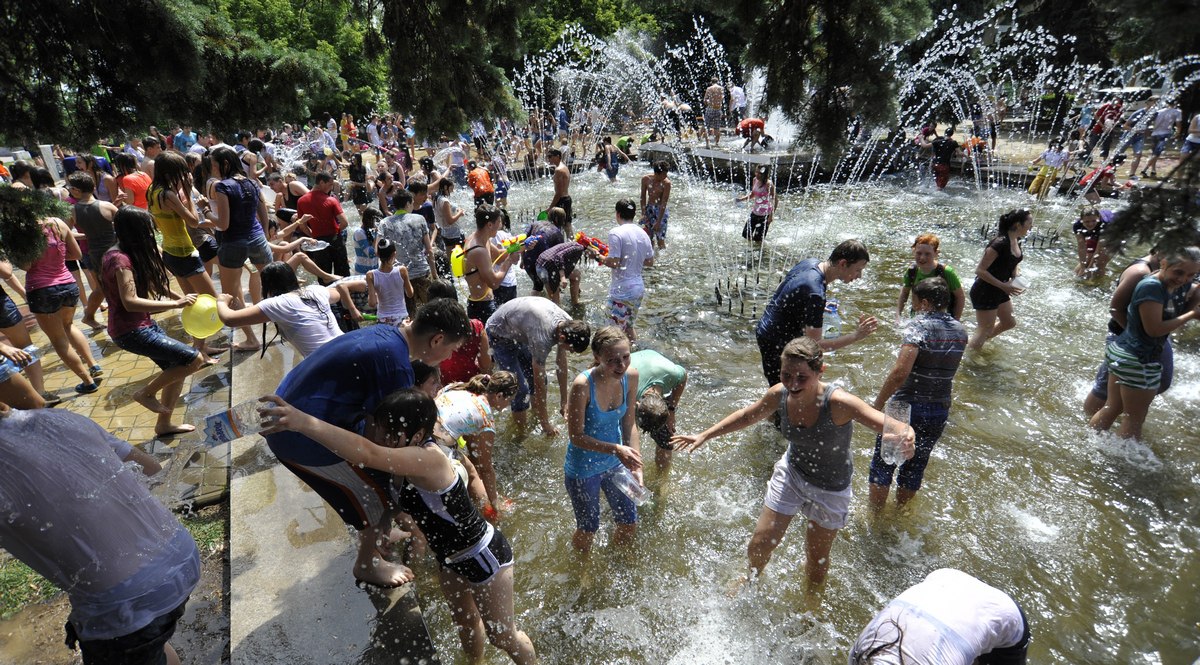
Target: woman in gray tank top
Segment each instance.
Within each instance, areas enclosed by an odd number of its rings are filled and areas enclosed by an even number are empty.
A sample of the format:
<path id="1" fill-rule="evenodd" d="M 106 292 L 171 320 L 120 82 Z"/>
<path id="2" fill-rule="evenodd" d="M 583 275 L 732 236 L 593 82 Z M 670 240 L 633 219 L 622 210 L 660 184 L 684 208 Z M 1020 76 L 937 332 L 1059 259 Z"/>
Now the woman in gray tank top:
<path id="1" fill-rule="evenodd" d="M 745 428 L 778 413 L 780 431 L 789 443 L 787 451 L 776 464 L 768 486 L 763 508 L 748 547 L 749 576 L 739 581 L 739 586 L 761 575 L 771 556 L 796 514 L 801 512 L 808 519 L 806 542 L 807 592 L 811 598 L 821 590 L 829 567 L 829 554 L 838 530 L 845 524 L 848 515 L 852 466 L 850 451 L 853 420 L 879 433 L 884 427 L 884 414 L 845 390 L 820 381 L 823 370 L 822 352 L 816 341 L 806 336 L 789 341 L 781 353 L 781 382 L 773 386 L 755 403 L 732 413 L 698 435 L 682 435 L 672 438 L 678 450 L 692 452 L 710 439 Z M 915 435 L 909 427 L 902 446 L 902 455 L 907 459 L 913 455 Z"/>

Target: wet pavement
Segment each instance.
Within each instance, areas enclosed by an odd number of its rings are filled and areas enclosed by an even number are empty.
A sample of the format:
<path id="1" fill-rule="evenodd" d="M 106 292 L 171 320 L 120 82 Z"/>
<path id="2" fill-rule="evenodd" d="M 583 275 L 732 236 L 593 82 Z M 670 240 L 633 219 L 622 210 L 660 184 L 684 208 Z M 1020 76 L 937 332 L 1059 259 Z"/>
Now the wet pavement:
<path id="1" fill-rule="evenodd" d="M 33 343 L 41 350 L 46 392 L 58 394 L 64 401 L 56 407 L 85 415 L 109 431 L 157 457 L 164 469 L 155 480 L 154 493 L 171 508 L 197 508 L 222 503 L 227 497 L 229 456 L 228 445 L 204 448 L 200 432 L 172 438 L 157 438 L 154 433 L 155 414 L 132 401 L 131 396 L 161 371 L 150 359 L 119 350 L 104 330 L 91 331 L 78 323 L 80 307 L 75 321 L 88 339 L 93 356 L 105 370 L 97 393 L 77 396 L 73 389 L 79 379 L 65 367 L 31 316 L 25 316 Z M 202 579 L 190 600 L 172 643 L 187 663 L 197 665 L 223 664 L 228 643 L 227 568 L 223 548 L 214 552 L 203 552 Z M 78 654 L 64 648 L 62 630 L 70 609 L 66 597 L 61 594 L 51 601 L 30 605 L 0 625 L 0 662 L 57 664 L 80 663 Z M 229 407 L 231 359 L 227 359 L 188 378 L 174 417 L 175 422 L 202 423 L 206 414 Z M 154 317 L 169 335 L 186 340 L 177 312 Z M 24 314 L 28 312 L 23 297 L 9 292 Z M 9 556 L 0 549 L 0 558 Z"/>
<path id="2" fill-rule="evenodd" d="M 231 485 L 231 632 L 233 663 L 292 662 L 341 664 L 438 663 L 428 637 L 413 583 L 388 592 L 356 589 L 351 572 L 357 537 L 322 499 L 279 463 L 259 435 L 233 441 L 234 464 Z M 233 404 L 273 393 L 281 379 L 300 359 L 291 347 L 275 342 L 264 353 L 234 367 Z"/>

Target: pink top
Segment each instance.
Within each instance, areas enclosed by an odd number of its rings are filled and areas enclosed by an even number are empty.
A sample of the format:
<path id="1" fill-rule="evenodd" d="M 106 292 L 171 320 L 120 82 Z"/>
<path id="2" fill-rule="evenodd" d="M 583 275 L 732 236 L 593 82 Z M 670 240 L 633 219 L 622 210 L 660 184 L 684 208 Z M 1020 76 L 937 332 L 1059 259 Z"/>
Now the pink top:
<path id="1" fill-rule="evenodd" d="M 48 244 L 46 251 L 27 268 L 26 275 L 26 290 L 30 291 L 59 285 L 75 283 L 75 279 L 66 267 L 67 243 L 56 235 L 49 225 L 43 225 L 43 231 L 47 238 Z"/>
<path id="2" fill-rule="evenodd" d="M 115 247 L 105 253 L 100 268 L 100 278 L 102 289 L 109 304 L 107 315 L 109 336 L 114 340 L 125 334 L 154 324 L 149 312 L 133 312 L 126 310 L 120 298 L 118 283 L 118 271 L 123 270 L 132 271 L 130 257 Z"/>

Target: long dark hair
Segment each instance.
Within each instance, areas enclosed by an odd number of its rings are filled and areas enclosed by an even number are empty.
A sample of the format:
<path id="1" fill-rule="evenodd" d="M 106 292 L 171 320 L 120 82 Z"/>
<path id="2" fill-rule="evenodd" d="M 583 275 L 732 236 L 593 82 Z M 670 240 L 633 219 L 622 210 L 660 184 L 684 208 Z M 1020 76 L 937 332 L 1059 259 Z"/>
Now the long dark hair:
<path id="1" fill-rule="evenodd" d="M 434 400 L 424 393 L 414 388 L 405 388 L 387 395 L 376 408 L 373 414 L 374 421 L 403 446 L 415 435 L 422 432 L 427 436 L 431 434 L 438 415 L 438 409 Z"/>
<path id="2" fill-rule="evenodd" d="M 306 290 L 302 289 L 292 266 L 282 261 L 275 261 L 260 269 L 261 285 L 263 299 L 295 292 L 302 303 L 325 316 L 326 321 L 329 322 L 330 310 L 321 308 L 321 303 Z M 276 330 L 277 336 L 287 339 L 282 330 L 276 323 Z M 262 338 L 266 341 L 266 321 L 263 325 Z M 264 355 L 266 347 L 271 343 L 269 341 L 263 345 Z"/>
<path id="3" fill-rule="evenodd" d="M 1016 226 L 1022 223 L 1032 215 L 1031 211 L 1027 209 L 1013 209 L 1001 215 L 998 225 L 998 237 L 1006 237 L 1009 232 Z"/>
<path id="4" fill-rule="evenodd" d="M 127 206 L 120 207 L 113 221 L 118 246 L 121 251 L 129 257 L 134 276 L 137 295 L 143 298 L 162 298 L 170 295 L 169 279 L 167 269 L 163 262 L 154 237 L 154 221 L 150 213 L 135 206 Z"/>
<path id="5" fill-rule="evenodd" d="M 181 196 L 190 191 L 190 185 L 188 179 L 188 169 L 186 159 L 179 153 L 171 151 L 164 151 L 155 160 L 154 175 L 150 189 L 153 192 L 149 195 L 160 205 L 165 205 L 165 197 L 168 192 L 176 193 Z"/>
<path id="6" fill-rule="evenodd" d="M 236 152 L 231 148 L 225 146 L 221 146 L 211 151 L 212 161 L 216 164 L 220 177 L 224 179 L 229 178 L 234 178 L 245 175 L 240 165 L 240 160 Z"/>

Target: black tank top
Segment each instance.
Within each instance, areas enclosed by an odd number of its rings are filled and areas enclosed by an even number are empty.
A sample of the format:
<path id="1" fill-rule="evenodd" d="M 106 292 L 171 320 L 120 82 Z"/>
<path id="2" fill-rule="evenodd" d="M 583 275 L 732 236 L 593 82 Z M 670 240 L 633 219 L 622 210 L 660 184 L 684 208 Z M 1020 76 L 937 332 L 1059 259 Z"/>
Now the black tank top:
<path id="1" fill-rule="evenodd" d="M 489 526 L 472 503 L 465 484 L 456 474 L 454 484 L 439 492 L 429 492 L 418 488 L 405 480 L 399 492 L 400 504 L 403 510 L 411 515 L 425 536 L 432 550 L 437 554 L 440 561 L 457 559 L 456 555 L 472 550 L 489 532 Z"/>
<path id="2" fill-rule="evenodd" d="M 300 197 L 293 194 L 291 187 L 291 183 L 287 183 L 285 187 L 285 203 L 284 207 L 295 210 L 299 201 Z"/>

